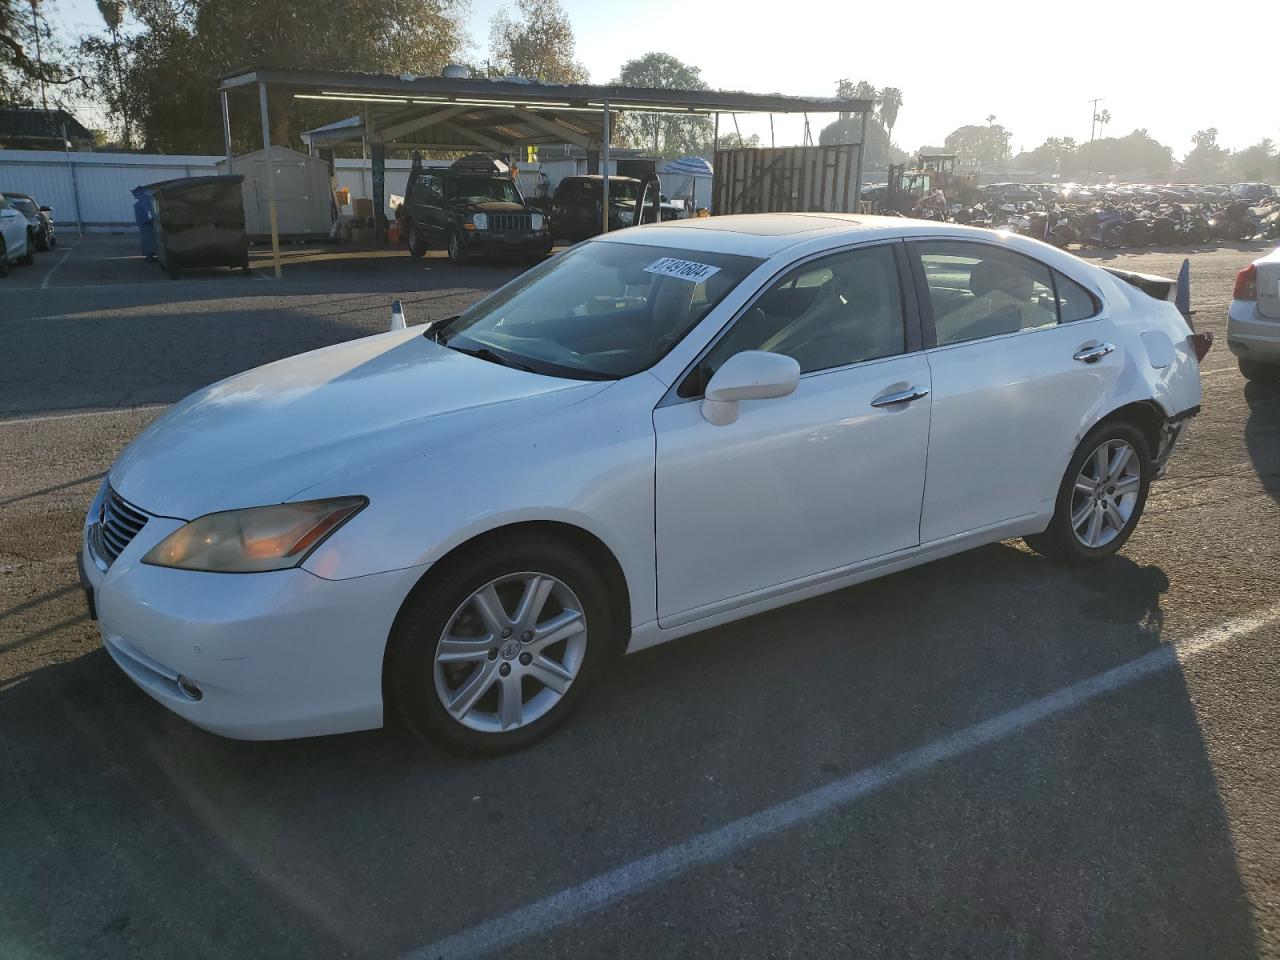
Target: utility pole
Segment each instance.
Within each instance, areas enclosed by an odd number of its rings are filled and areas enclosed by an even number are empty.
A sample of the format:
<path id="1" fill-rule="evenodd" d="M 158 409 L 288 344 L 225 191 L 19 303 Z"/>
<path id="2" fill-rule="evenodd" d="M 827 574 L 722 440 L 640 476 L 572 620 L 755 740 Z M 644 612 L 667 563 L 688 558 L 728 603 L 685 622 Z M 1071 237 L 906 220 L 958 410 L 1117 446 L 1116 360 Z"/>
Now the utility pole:
<path id="1" fill-rule="evenodd" d="M 1088 155 L 1088 176 L 1091 180 L 1093 173 L 1093 145 L 1095 137 L 1096 122 L 1098 118 L 1097 109 L 1097 104 L 1106 98 L 1100 97 L 1098 98 L 1093 98 L 1091 102 L 1091 130 Z"/>
<path id="2" fill-rule="evenodd" d="M 42 108 L 48 110 L 45 81 L 40 46 L 40 33 L 38 13 L 38 0 L 30 0 L 33 18 L 33 29 L 35 38 L 36 58 L 39 74 Z"/>

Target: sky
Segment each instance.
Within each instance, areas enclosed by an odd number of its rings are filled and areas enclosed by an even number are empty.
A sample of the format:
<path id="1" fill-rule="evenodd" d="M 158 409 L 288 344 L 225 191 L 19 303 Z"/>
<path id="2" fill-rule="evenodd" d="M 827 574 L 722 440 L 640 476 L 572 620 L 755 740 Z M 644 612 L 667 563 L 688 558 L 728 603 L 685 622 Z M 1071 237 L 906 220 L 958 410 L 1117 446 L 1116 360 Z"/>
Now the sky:
<path id="1" fill-rule="evenodd" d="M 1126 0 L 1042 4 L 996 0 L 855 4 L 818 0 L 766 4 L 729 0 L 645 0 L 643 7 L 592 0 L 561 0 L 575 29 L 578 54 L 595 82 L 612 81 L 624 61 L 657 49 L 697 66 L 712 88 L 810 96 L 833 95 L 839 78 L 901 88 L 904 100 L 892 138 L 906 150 L 941 144 L 948 132 L 965 123 L 983 123 L 989 114 L 1011 131 L 1014 151 L 1033 148 L 1052 135 L 1089 139 L 1093 97 L 1113 116 L 1105 134 L 1124 135 L 1141 126 L 1181 157 L 1191 148 L 1190 137 L 1199 128 L 1217 126 L 1220 144 L 1237 150 L 1267 136 L 1280 141 L 1280 107 L 1260 94 L 1274 90 L 1274 60 L 1235 40 L 1206 45 L 1195 42 L 1196 29 L 1210 29 L 1219 39 L 1274 27 L 1273 0 L 1218 0 L 1210 4 L 1153 5 Z M 93 0 L 47 0 L 46 15 L 77 33 L 101 26 Z M 471 0 L 469 22 L 475 62 L 485 59 L 489 18 L 505 4 L 497 0 Z M 778 145 L 801 142 L 803 119 L 774 117 Z M 769 117 L 739 115 L 742 134 L 758 133 L 769 143 Z M 814 135 L 834 117 L 810 117 Z M 1232 53 L 1230 64 L 1215 59 L 1214 51 Z M 734 129 L 726 116 L 721 131 Z"/>

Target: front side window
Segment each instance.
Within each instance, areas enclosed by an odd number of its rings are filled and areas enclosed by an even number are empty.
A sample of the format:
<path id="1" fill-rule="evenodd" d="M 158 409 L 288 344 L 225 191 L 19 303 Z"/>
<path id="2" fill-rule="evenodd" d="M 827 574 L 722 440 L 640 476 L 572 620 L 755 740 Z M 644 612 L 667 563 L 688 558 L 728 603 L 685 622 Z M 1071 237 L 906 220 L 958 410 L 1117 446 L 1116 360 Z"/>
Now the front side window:
<path id="1" fill-rule="evenodd" d="M 748 257 L 619 242 L 591 241 L 567 251 L 525 273 L 493 295 L 472 307 L 440 332 L 438 341 L 461 351 L 489 350 L 501 360 L 514 360 L 536 372 L 581 379 L 614 379 L 645 371 L 662 357 L 762 261 Z"/>
<path id="2" fill-rule="evenodd" d="M 931 241 L 914 244 L 923 270 L 934 319 L 937 345 L 941 346 L 1056 325 L 1058 321 L 1058 311 L 1049 267 L 1035 260 L 990 245 L 967 242 Z"/>
<path id="3" fill-rule="evenodd" d="M 734 354 L 752 349 L 785 354 L 797 360 L 803 374 L 901 354 L 905 349 L 905 327 L 897 267 L 891 246 L 881 246 L 846 252 L 816 260 L 784 275 L 766 290 L 705 357 L 697 372 L 697 382 L 681 390 L 682 395 L 699 395 L 715 371 Z"/>

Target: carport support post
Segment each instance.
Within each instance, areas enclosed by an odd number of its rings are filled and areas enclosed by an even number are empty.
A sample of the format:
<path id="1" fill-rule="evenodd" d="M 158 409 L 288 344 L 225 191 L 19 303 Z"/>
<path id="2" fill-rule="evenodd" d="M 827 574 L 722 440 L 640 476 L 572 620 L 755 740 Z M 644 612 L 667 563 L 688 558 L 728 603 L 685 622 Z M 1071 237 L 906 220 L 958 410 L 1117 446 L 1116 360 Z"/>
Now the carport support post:
<path id="1" fill-rule="evenodd" d="M 268 199 L 274 273 L 275 279 L 280 279 L 282 272 L 281 268 L 275 178 L 275 173 L 271 151 L 271 143 L 268 108 L 267 88 L 265 83 L 259 82 L 260 109 L 263 143 L 266 154 L 268 177 Z"/>
<path id="2" fill-rule="evenodd" d="M 229 112 L 228 95 L 226 89 L 221 89 L 220 95 L 222 126 L 224 141 L 224 150 L 226 159 L 228 163 L 228 169 L 230 172 L 230 163 L 232 159 L 232 151 L 229 118 Z"/>
<path id="3" fill-rule="evenodd" d="M 854 182 L 854 196 L 855 212 L 861 212 L 861 183 L 863 170 L 867 123 L 867 113 L 864 109 L 861 115 L 861 131 L 859 145 L 859 149 L 855 171 Z"/>
<path id="4" fill-rule="evenodd" d="M 602 181 L 602 233 L 607 233 L 609 229 L 610 191 L 609 169 L 610 159 L 610 125 L 609 102 L 606 98 L 603 102 L 602 140 L 600 157 Z"/>

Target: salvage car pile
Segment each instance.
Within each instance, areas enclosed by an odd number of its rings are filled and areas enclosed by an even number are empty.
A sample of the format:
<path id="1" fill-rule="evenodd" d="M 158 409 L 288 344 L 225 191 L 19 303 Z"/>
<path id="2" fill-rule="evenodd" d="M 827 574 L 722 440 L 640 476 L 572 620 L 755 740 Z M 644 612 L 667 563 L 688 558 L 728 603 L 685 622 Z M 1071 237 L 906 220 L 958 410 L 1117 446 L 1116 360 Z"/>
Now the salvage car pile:
<path id="1" fill-rule="evenodd" d="M 1235 241 L 1280 238 L 1280 196 L 1266 184 L 1237 184 L 1233 186 L 1113 184 L 1100 185 L 1003 183 L 979 187 L 983 200 L 969 207 L 955 202 L 948 207 L 946 219 L 951 222 L 1006 229 L 1066 248 L 1070 244 L 1111 249 L 1146 246 L 1198 245 L 1214 241 Z"/>

